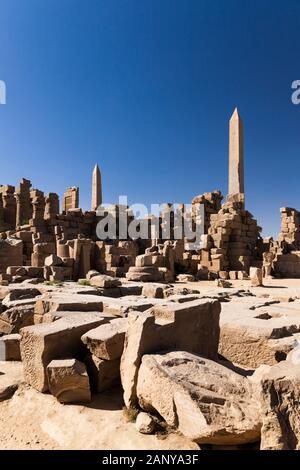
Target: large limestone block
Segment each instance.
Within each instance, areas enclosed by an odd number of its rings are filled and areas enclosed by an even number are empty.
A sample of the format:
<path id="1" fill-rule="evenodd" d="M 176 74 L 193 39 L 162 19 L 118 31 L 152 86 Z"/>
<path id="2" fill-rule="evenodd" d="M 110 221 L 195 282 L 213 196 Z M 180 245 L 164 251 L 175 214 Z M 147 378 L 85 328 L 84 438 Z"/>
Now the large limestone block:
<path id="1" fill-rule="evenodd" d="M 136 402 L 136 385 L 139 366 L 143 355 L 169 349 L 180 349 L 199 354 L 212 359 L 216 359 L 219 337 L 219 325 L 220 303 L 214 300 L 198 300 L 181 304 L 171 303 L 164 305 L 158 305 L 146 312 L 140 313 L 131 312 L 128 317 L 128 327 L 125 338 L 125 343 L 121 361 L 121 378 L 124 391 L 124 399 L 126 406 L 134 406 Z"/>
<path id="2" fill-rule="evenodd" d="M 50 393 L 56 397 L 59 402 L 64 403 L 79 403 L 88 402 L 91 400 L 91 396 L 89 378 L 87 373 L 85 364 L 75 359 L 65 359 L 61 360 L 52 360 L 47 367 L 47 376 Z"/>
<path id="3" fill-rule="evenodd" d="M 110 360 L 117 359 L 121 357 L 123 351 L 125 339 L 125 335 L 128 325 L 128 320 L 125 318 L 121 318 L 110 321 L 109 323 L 101 325 L 94 329 L 89 331 L 85 334 L 81 338 L 93 355 L 101 359 Z"/>
<path id="4" fill-rule="evenodd" d="M 165 354 L 143 356 L 142 363 L 138 373 L 137 393 L 140 406 L 146 411 L 157 411 L 169 425 L 177 427 L 182 434 L 196 442 L 204 444 L 233 445 L 259 441 L 261 424 L 259 405 L 253 394 L 252 385 L 248 379 L 217 363 L 205 358 L 180 351 L 173 351 Z"/>
<path id="5" fill-rule="evenodd" d="M 85 361 L 93 390 L 99 393 L 112 388 L 115 386 L 120 384 L 120 358 L 115 359 L 111 360 L 107 360 L 101 359 L 93 355 L 89 355 L 85 357 Z"/>
<path id="6" fill-rule="evenodd" d="M 283 361 L 278 364 L 268 368 L 263 373 L 259 385 L 262 413 L 261 450 L 300 450 L 300 425 L 299 414 L 300 392 L 300 360 L 295 363 L 288 361 Z"/>
<path id="7" fill-rule="evenodd" d="M 70 357 L 74 357 L 79 359 L 84 355 L 86 350 L 81 340 L 81 336 L 89 330 L 109 321 L 107 317 L 100 313 L 96 313 L 90 314 L 87 312 L 72 317 L 64 318 L 48 324 L 45 323 L 21 329 L 21 355 L 24 366 L 24 373 L 26 382 L 31 385 L 39 391 L 44 392 L 48 390 L 48 385 L 46 373 L 46 366 L 54 359 L 64 359 Z"/>
<path id="8" fill-rule="evenodd" d="M 103 304 L 103 309 L 105 313 L 109 313 L 113 315 L 118 316 L 127 317 L 130 311 L 138 311 L 142 312 L 147 310 L 153 306 L 158 300 L 156 299 L 146 299 L 135 296 L 127 296 L 126 298 L 116 299 L 108 297 L 101 297 Z"/>

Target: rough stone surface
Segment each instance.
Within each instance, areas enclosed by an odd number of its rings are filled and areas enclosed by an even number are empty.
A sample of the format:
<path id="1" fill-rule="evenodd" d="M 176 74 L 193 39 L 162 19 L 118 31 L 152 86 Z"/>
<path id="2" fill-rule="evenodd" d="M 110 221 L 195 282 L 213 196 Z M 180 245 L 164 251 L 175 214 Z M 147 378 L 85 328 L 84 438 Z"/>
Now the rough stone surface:
<path id="1" fill-rule="evenodd" d="M 164 298 L 164 289 L 162 285 L 156 284 L 149 284 L 151 283 L 144 285 L 142 291 L 142 295 L 146 297 L 153 298 Z"/>
<path id="2" fill-rule="evenodd" d="M 48 383 L 46 375 L 46 366 L 54 359 L 64 359 L 70 357 L 74 357 L 80 359 L 85 353 L 85 348 L 81 340 L 81 336 L 89 330 L 107 322 L 108 318 L 103 314 L 76 313 L 73 317 L 64 318 L 48 324 L 41 324 L 21 329 L 21 355 L 24 367 L 25 381 L 38 390 L 44 392 L 48 390 Z"/>
<path id="3" fill-rule="evenodd" d="M 261 450 L 300 450 L 300 426 L 299 413 L 300 391 L 300 362 L 294 363 L 290 361 L 284 361 L 263 371 L 260 381 L 260 394 L 262 413 Z"/>
<path id="4" fill-rule="evenodd" d="M 199 443 L 206 444 L 233 445 L 259 441 L 261 424 L 259 405 L 253 394 L 252 385 L 248 379 L 217 363 L 202 357 L 179 351 L 174 351 L 158 355 L 145 355 L 139 370 L 137 388 L 137 394 L 140 406 L 147 411 L 156 410 L 166 421 L 171 426 L 176 426 L 182 434 Z"/>
<path id="5" fill-rule="evenodd" d="M 0 338 L 0 361 L 19 361 L 21 360 L 20 349 L 20 340 L 21 336 L 18 334 L 11 334 L 9 335 L 5 335 L 1 337 Z"/>
<path id="6" fill-rule="evenodd" d="M 128 326 L 128 320 L 125 318 L 120 318 L 111 321 L 87 332 L 81 338 L 93 355 L 101 359 L 110 360 L 117 359 L 121 357 L 124 348 L 125 336 Z"/>
<path id="7" fill-rule="evenodd" d="M 129 314 L 128 328 L 126 333 L 124 350 L 121 360 L 121 378 L 124 391 L 124 399 L 126 406 L 134 406 L 136 402 L 136 383 L 141 359 L 144 354 L 157 352 L 168 349 L 180 349 L 199 354 L 215 359 L 217 355 L 217 351 L 219 336 L 219 325 L 220 303 L 216 301 L 198 300 L 181 304 L 171 303 L 164 306 L 158 305 L 148 312 L 138 314 L 133 312 Z"/>
<path id="8" fill-rule="evenodd" d="M 141 433 L 144 434 L 152 434 L 154 430 L 155 426 L 155 423 L 153 419 L 149 414 L 144 412 L 140 412 L 137 417 L 135 425 L 137 430 Z"/>
<path id="9" fill-rule="evenodd" d="M 91 398 L 90 386 L 85 364 L 75 359 L 65 359 L 61 360 L 53 360 L 48 364 L 47 369 L 48 386 L 51 393 L 53 395 L 62 403 L 74 403 L 89 402 Z"/>
<path id="10" fill-rule="evenodd" d="M 93 355 L 89 355 L 85 357 L 85 361 L 90 379 L 92 388 L 95 392 L 100 393 L 110 389 L 115 386 L 120 384 L 120 359 L 107 360 L 101 359 Z"/>

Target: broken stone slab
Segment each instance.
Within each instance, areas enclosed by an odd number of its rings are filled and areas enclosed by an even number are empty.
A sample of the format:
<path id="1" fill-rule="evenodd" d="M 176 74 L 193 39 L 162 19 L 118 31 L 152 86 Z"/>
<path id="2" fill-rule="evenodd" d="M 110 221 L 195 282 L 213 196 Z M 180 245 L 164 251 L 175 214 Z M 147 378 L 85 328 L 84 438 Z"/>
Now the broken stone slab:
<path id="1" fill-rule="evenodd" d="M 27 298 L 29 299 L 24 299 L 8 301 L 5 301 L 5 304 L 2 305 L 8 309 L 14 307 L 16 308 L 24 306 L 34 306 L 37 300 L 37 298 Z"/>
<path id="2" fill-rule="evenodd" d="M 56 267 L 63 266 L 64 263 L 63 262 L 62 258 L 61 258 L 55 254 L 50 254 L 52 255 L 47 256 L 44 261 L 44 265 L 48 267 Z"/>
<path id="3" fill-rule="evenodd" d="M 92 287 L 93 286 L 101 288 L 113 288 L 117 287 L 121 285 L 121 281 L 119 279 L 111 277 L 112 276 L 102 275 L 96 275 L 98 276 L 94 276 L 90 279 L 90 283 Z"/>
<path id="4" fill-rule="evenodd" d="M 102 359 L 90 354 L 85 357 L 85 361 L 90 379 L 92 389 L 98 393 L 111 389 L 115 386 L 120 384 L 120 358 L 115 359 L 111 360 L 106 360 Z"/>
<path id="5" fill-rule="evenodd" d="M 0 361 L 0 402 L 11 398 L 17 390 L 20 384 L 24 381 L 23 374 L 23 367 L 21 362 L 8 362 Z"/>
<path id="6" fill-rule="evenodd" d="M 71 359 L 67 359 L 53 360 L 48 364 L 47 369 L 48 386 L 51 394 L 55 396 L 60 403 L 82 403 L 91 401 L 91 396 L 89 378 L 87 373 L 85 364 L 73 358 Z"/>
<path id="7" fill-rule="evenodd" d="M 10 335 L 5 335 L 1 337 L 0 338 L 0 361 L 21 361 L 20 348 L 20 340 L 21 336 L 18 334 L 8 334 Z"/>
<path id="8" fill-rule="evenodd" d="M 153 419 L 149 414 L 144 412 L 140 412 L 137 417 L 136 420 L 135 424 L 137 431 L 143 434 L 152 434 L 154 430 L 155 427 L 155 423 Z"/>
<path id="9" fill-rule="evenodd" d="M 32 299 L 36 298 L 36 297 L 41 295 L 41 291 L 39 289 L 31 287 L 16 287 L 18 288 L 11 289 L 3 299 L 2 302 L 3 305 L 7 306 L 12 302 L 17 300 Z"/>
<path id="10" fill-rule="evenodd" d="M 126 278 L 130 281 L 145 282 L 158 282 L 162 280 L 163 278 L 163 273 L 158 270 L 160 269 L 155 266 L 148 266 L 142 267 L 132 266 L 132 268 L 131 266 L 126 274 Z"/>
<path id="11" fill-rule="evenodd" d="M 223 357 L 232 362 L 238 364 L 252 368 L 256 368 L 263 364 L 273 365 L 280 361 L 285 359 L 286 355 L 293 349 L 295 340 L 294 335 L 300 331 L 300 323 L 299 306 L 296 302 L 295 305 L 289 303 L 269 305 L 265 307 L 260 307 L 257 300 L 249 302 L 231 302 L 223 304 L 220 320 L 220 333 L 219 352 Z M 251 310 L 251 304 L 258 307 Z"/>
<path id="12" fill-rule="evenodd" d="M 158 284 L 149 284 L 151 283 L 144 285 L 142 291 L 142 295 L 146 297 L 153 298 L 164 298 L 164 288 L 162 285 Z"/>
<path id="13" fill-rule="evenodd" d="M 263 282 L 262 268 L 252 267 L 250 267 L 250 274 L 249 274 L 251 282 L 251 286 L 254 287 L 262 286 Z"/>
<path id="14" fill-rule="evenodd" d="M 6 273 L 13 276 L 25 276 L 27 273 L 26 268 L 23 266 L 11 266 L 7 267 Z"/>
<path id="15" fill-rule="evenodd" d="M 52 312 L 49 312 L 43 315 L 35 315 L 35 324 L 46 323 L 51 323 L 58 320 L 63 319 L 70 321 L 74 320 L 78 321 L 78 319 L 85 318 L 87 313 L 90 315 L 99 315 L 99 312 L 89 312 L 69 311 L 56 311 Z M 107 313 L 101 312 L 101 317 L 105 318 L 109 321 L 115 319 L 116 317 L 112 315 Z"/>
<path id="16" fill-rule="evenodd" d="M 128 322 L 127 318 L 121 318 L 110 321 L 109 323 L 101 325 L 94 329 L 89 331 L 85 334 L 81 338 L 93 355 L 101 359 L 111 360 L 120 358 L 123 352 L 126 330 L 127 332 Z"/>
<path id="17" fill-rule="evenodd" d="M 103 303 L 100 297 L 92 295 L 78 294 L 75 295 L 71 293 L 59 293 L 55 294 L 49 294 L 42 298 L 36 301 L 35 308 L 35 314 L 42 315 L 48 312 L 53 311 L 97 311 L 101 312 L 103 309 Z"/>
<path id="18" fill-rule="evenodd" d="M 169 426 L 176 427 L 183 435 L 200 444 L 232 445 L 249 443 L 259 441 L 261 425 L 259 404 L 253 395 L 252 385 L 248 379 L 217 363 L 205 358 L 182 351 L 173 351 L 160 354 L 150 355 L 144 355 L 138 375 L 137 390 L 139 405 L 146 411 L 155 411 L 164 418 Z"/>
<path id="19" fill-rule="evenodd" d="M 300 450 L 300 426 L 299 413 L 300 391 L 300 367 L 299 363 L 295 364 L 289 361 L 283 361 L 262 371 L 261 378 L 258 384 L 260 395 L 262 414 L 261 445 L 261 450 Z"/>
<path id="20" fill-rule="evenodd" d="M 124 400 L 127 407 L 136 406 L 136 383 L 142 355 L 157 352 L 168 349 L 179 349 L 203 355 L 214 360 L 217 356 L 219 337 L 219 325 L 220 303 L 214 300 L 198 300 L 181 304 L 171 303 L 164 305 L 157 305 L 147 312 L 139 313 L 131 312 L 128 316 L 128 327 L 125 338 L 124 350 L 121 359 L 121 378 L 124 391 Z"/>
<path id="21" fill-rule="evenodd" d="M 109 313 L 116 316 L 128 317 L 129 312 L 134 311 L 138 311 L 142 312 L 147 310 L 153 306 L 157 302 L 162 300 L 158 299 L 141 299 L 135 296 L 131 297 L 130 295 L 125 298 L 117 299 L 114 298 L 100 297 L 103 302 L 103 310 L 105 313 Z"/>
<path id="22" fill-rule="evenodd" d="M 6 334 L 18 333 L 21 328 L 35 324 L 34 323 L 34 305 L 22 305 L 20 306 L 12 307 L 6 310 L 0 314 L 0 332 Z"/>
<path id="23" fill-rule="evenodd" d="M 21 331 L 21 355 L 24 366 L 25 381 L 39 391 L 44 392 L 48 390 L 48 385 L 46 373 L 46 366 L 54 359 L 64 359 L 70 357 L 74 357 L 79 360 L 86 354 L 86 349 L 81 340 L 81 336 L 88 331 L 108 321 L 107 317 L 100 313 L 91 314 L 86 312 L 72 317 L 64 318 L 51 323 L 45 323 L 23 328 Z"/>

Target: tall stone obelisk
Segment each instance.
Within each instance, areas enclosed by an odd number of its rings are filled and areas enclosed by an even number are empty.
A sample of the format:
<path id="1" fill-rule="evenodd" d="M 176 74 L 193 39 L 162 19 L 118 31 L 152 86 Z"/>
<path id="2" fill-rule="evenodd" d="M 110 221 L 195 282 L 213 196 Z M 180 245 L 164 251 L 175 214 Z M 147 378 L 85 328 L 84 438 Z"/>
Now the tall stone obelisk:
<path id="1" fill-rule="evenodd" d="M 244 160 L 243 137 L 243 124 L 236 107 L 229 122 L 229 180 L 228 195 L 231 196 L 237 194 L 244 194 Z"/>
<path id="2" fill-rule="evenodd" d="M 92 178 L 92 203 L 91 208 L 94 212 L 95 211 L 97 210 L 98 206 L 102 204 L 102 191 L 101 174 L 98 165 L 96 164 L 93 171 Z"/>

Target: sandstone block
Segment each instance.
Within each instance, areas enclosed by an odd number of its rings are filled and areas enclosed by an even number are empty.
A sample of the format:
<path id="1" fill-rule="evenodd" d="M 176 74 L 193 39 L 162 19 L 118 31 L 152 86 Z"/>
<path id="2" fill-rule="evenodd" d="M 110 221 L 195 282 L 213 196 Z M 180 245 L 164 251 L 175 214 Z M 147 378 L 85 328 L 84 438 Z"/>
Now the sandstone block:
<path id="1" fill-rule="evenodd" d="M 81 340 L 81 336 L 89 330 L 94 328 L 108 321 L 107 317 L 100 313 L 90 314 L 88 312 L 80 314 L 79 313 L 70 318 L 66 318 L 47 324 L 40 324 L 21 329 L 21 355 L 24 367 L 24 373 L 26 382 L 41 392 L 47 391 L 48 385 L 46 374 L 46 366 L 54 359 L 64 359 L 70 357 L 74 357 L 79 359 L 84 355 L 86 350 Z"/>
<path id="2" fill-rule="evenodd" d="M 44 261 L 45 266 L 50 266 L 48 267 L 54 266 L 58 266 L 58 267 L 63 265 L 63 261 L 60 257 L 55 254 L 50 254 L 52 255 L 47 256 Z"/>
<path id="3" fill-rule="evenodd" d="M 120 359 L 107 360 L 101 359 L 92 355 L 88 355 L 90 356 L 86 356 L 85 361 L 93 390 L 99 393 L 112 388 L 115 386 L 120 384 Z"/>
<path id="4" fill-rule="evenodd" d="M 19 361 L 21 360 L 20 349 L 20 338 L 21 338 L 19 334 L 12 334 L 8 335 L 5 335 L 0 338 L 0 361 Z"/>
<path id="5" fill-rule="evenodd" d="M 89 380 L 85 364 L 75 359 L 65 359 L 61 360 L 52 360 L 47 367 L 47 373 L 49 389 L 52 395 L 56 397 L 59 402 L 64 403 L 79 403 L 88 402 L 91 400 L 91 396 Z"/>
<path id="6" fill-rule="evenodd" d="M 137 394 L 140 406 L 146 411 L 155 410 L 161 415 L 170 426 L 177 426 L 179 431 L 187 437 L 198 443 L 207 444 L 230 445 L 249 443 L 258 441 L 260 437 L 261 422 L 259 405 L 253 393 L 253 387 L 248 379 L 219 364 L 208 359 L 181 351 L 173 351 L 168 353 L 143 356 L 141 366 L 138 373 Z"/>
<path id="7" fill-rule="evenodd" d="M 87 332 L 81 338 L 93 355 L 101 359 L 110 360 L 117 359 L 121 357 L 123 351 L 126 331 L 128 326 L 128 322 L 127 318 L 120 318 L 111 321 Z"/>
<path id="8" fill-rule="evenodd" d="M 203 355 L 210 358 L 216 358 L 219 338 L 219 323 L 220 305 L 218 301 L 197 300 L 181 304 L 171 303 L 164 305 L 157 305 L 147 312 L 141 313 L 130 312 L 128 316 L 128 327 L 125 338 L 125 345 L 121 360 L 121 378 L 124 391 L 124 400 L 127 407 L 136 405 L 136 384 L 138 372 L 142 356 L 146 354 L 171 349 L 180 349 Z"/>

